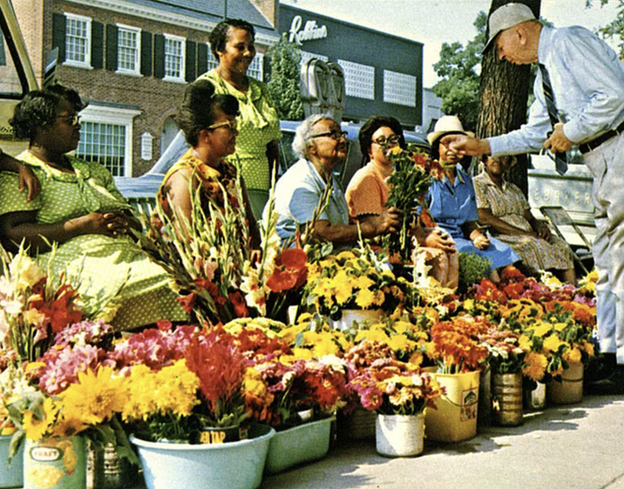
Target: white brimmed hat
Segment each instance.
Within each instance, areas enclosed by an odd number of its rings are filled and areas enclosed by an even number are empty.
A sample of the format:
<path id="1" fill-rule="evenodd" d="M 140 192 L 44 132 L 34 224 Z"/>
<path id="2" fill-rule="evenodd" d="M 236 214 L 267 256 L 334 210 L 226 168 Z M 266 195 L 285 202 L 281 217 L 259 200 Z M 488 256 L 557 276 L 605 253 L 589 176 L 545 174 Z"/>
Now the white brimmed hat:
<path id="1" fill-rule="evenodd" d="M 435 123 L 434 132 L 428 134 L 427 136 L 428 142 L 432 145 L 441 137 L 448 134 L 463 134 L 474 137 L 474 133 L 464 130 L 461 122 L 457 116 L 443 116 Z"/>
<path id="2" fill-rule="evenodd" d="M 493 41 L 500 32 L 526 21 L 531 20 L 536 20 L 536 18 L 532 11 L 527 5 L 519 3 L 511 3 L 504 5 L 494 11 L 489 18 L 489 37 L 482 52 L 485 52 L 491 45 Z"/>

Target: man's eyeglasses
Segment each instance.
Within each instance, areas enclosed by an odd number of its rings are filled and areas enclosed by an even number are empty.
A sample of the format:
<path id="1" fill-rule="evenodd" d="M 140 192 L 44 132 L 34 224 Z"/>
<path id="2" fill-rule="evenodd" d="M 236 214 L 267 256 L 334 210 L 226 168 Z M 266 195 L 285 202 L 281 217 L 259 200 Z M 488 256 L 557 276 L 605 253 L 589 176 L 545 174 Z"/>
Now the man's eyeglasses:
<path id="1" fill-rule="evenodd" d="M 310 138 L 313 139 L 323 137 L 330 137 L 335 140 L 339 140 L 342 138 L 346 138 L 346 137 L 348 133 L 347 131 L 335 131 L 337 130 L 329 132 L 312 135 Z"/>
<path id="2" fill-rule="evenodd" d="M 223 122 L 214 124 L 206 128 L 209 130 L 213 130 L 221 127 L 225 127 L 227 126 L 231 132 L 233 132 L 237 130 L 237 122 L 228 120 Z"/>
<path id="3" fill-rule="evenodd" d="M 80 122 L 81 117 L 77 114 L 70 114 L 68 115 L 63 115 L 55 117 L 58 119 L 62 119 L 67 120 L 67 122 L 71 125 L 78 125 Z"/>
<path id="4" fill-rule="evenodd" d="M 400 137 L 396 135 L 392 135 L 388 137 L 382 136 L 373 141 L 375 143 L 381 146 L 387 146 L 385 145 L 393 146 L 398 145 L 400 141 Z"/>

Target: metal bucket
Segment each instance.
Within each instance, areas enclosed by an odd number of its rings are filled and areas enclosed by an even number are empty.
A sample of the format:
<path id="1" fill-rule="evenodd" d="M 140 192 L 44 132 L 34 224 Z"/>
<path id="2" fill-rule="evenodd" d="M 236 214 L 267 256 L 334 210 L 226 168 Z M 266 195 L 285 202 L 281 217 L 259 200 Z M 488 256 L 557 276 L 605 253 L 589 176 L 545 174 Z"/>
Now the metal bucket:
<path id="1" fill-rule="evenodd" d="M 570 363 L 568 368 L 564 370 L 559 378 L 554 378 L 552 382 L 548 384 L 547 395 L 550 403 L 559 405 L 577 403 L 582 401 L 583 395 L 583 386 L 584 366 L 580 361 L 575 363 Z"/>
<path id="2" fill-rule="evenodd" d="M 523 422 L 523 403 L 522 372 L 517 373 L 503 374 L 494 374 L 492 377 L 492 410 L 493 418 L 496 424 L 506 426 L 517 426 Z"/>

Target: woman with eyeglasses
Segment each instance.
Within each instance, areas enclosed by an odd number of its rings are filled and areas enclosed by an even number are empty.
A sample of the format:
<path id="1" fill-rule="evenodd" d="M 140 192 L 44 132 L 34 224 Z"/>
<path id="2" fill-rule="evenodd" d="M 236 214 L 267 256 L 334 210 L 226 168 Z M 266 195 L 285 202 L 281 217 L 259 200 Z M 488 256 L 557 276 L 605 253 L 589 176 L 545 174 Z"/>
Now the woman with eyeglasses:
<path id="1" fill-rule="evenodd" d="M 431 156 L 438 160 L 444 171 L 443 179 L 432 181 L 427 198 L 429 209 L 437 225 L 452 238 L 458 251 L 485 257 L 491 261 L 490 278 L 495 282 L 500 278 L 497 270 L 519 261 L 520 257 L 511 247 L 494 238 L 490 238 L 479 225 L 475 193 L 472 180 L 459 164 L 460 156 L 441 141 L 444 136 L 455 134 L 470 134 L 463 127 L 460 120 L 455 116 L 443 116 L 436 124 L 433 132 L 426 136 L 431 145 Z"/>
<path id="2" fill-rule="evenodd" d="M 169 287 L 170 278 L 163 268 L 153 263 L 128 234 L 130 228 L 140 229 L 140 225 L 132 216 L 130 208 L 114 185 L 110 172 L 99 163 L 86 161 L 68 154 L 77 148 L 80 137 L 79 112 L 85 107 L 76 91 L 57 85 L 44 90 L 31 92 L 17 105 L 11 123 L 17 136 L 30 139 L 29 149 L 17 157 L 31 168 L 41 183 L 41 193 L 30 201 L 20 192 L 17 175 L 0 173 L 0 234 L 4 246 L 14 251 L 23 240 L 44 270 L 50 269 L 54 277 L 64 273 L 78 291 L 89 317 L 112 316 L 111 324 L 120 331 L 152 324 L 161 319 L 181 321 L 187 317 L 178 303 L 177 296 Z M 57 248 L 50 252 L 51 245 Z"/>
<path id="3" fill-rule="evenodd" d="M 257 80 L 247 74 L 250 66 L 256 55 L 254 26 L 242 19 L 225 19 L 216 25 L 210 34 L 210 48 L 219 65 L 199 78 L 211 81 L 219 94 L 228 94 L 238 99 L 240 114 L 238 120 L 239 135 L 237 140 L 236 151 L 230 160 L 239 159 L 241 174 L 252 198 L 252 203 L 256 218 L 260 217 L 268 197 L 271 184 L 271 170 L 279 161 L 279 140 L 281 136 L 278 115 L 266 86 L 263 82 Z"/>
<path id="4" fill-rule="evenodd" d="M 340 184 L 334 173 L 335 167 L 347 158 L 347 147 L 346 132 L 342 131 L 339 124 L 328 114 L 315 114 L 304 120 L 297 128 L 292 146 L 294 152 L 301 158 L 278 180 L 275 191 L 275 210 L 278 215 L 277 230 L 283 241 L 287 241 L 294 237 L 301 228 L 312 221 L 314 215 L 321 202 L 328 185 L 332 186 L 327 204 L 322 207 L 313 228 L 313 236 L 315 240 L 332 242 L 337 248 L 355 244 L 358 239 L 358 226 L 349 222 L 349 209 Z M 399 221 L 396 209 L 392 208 L 384 210 L 377 216 L 360 225 L 363 237 L 370 238 L 389 232 L 397 232 Z"/>
<path id="5" fill-rule="evenodd" d="M 392 117 L 376 116 L 366 121 L 361 127 L 358 137 L 362 153 L 369 162 L 355 173 L 348 186 L 346 196 L 350 211 L 351 218 L 363 224 L 379 216 L 385 209 L 390 190 L 386 182 L 388 177 L 394 172 L 394 166 L 387 156 L 388 151 L 395 146 L 406 147 L 402 127 L 398 120 Z M 420 218 L 415 216 L 413 232 L 422 252 L 426 254 L 428 263 L 432 267 L 431 274 L 440 284 L 454 289 L 458 284 L 459 261 L 453 240 L 448 235 L 434 231 L 426 232 L 420 222 Z"/>
<path id="6" fill-rule="evenodd" d="M 229 204 L 239 208 L 244 206 L 254 244 L 259 243 L 259 234 L 254 216 L 249 201 L 244 181 L 241 180 L 244 202 L 238 202 L 237 179 L 237 171 L 234 165 L 224 159 L 234 153 L 239 133 L 237 127 L 237 117 L 239 113 L 239 105 L 237 99 L 230 95 L 216 93 L 214 85 L 209 80 L 201 79 L 186 86 L 183 101 L 178 110 L 176 120 L 191 148 L 170 169 L 163 180 L 157 196 L 161 203 L 165 212 L 171 217 L 177 214 L 181 216 L 178 224 L 184 229 L 184 219 L 192 220 L 193 211 L 193 193 L 201 187 L 199 194 L 201 207 L 208 216 L 209 203 L 222 208 L 227 198 Z M 225 195 L 221 190 L 221 185 L 225 190 Z"/>

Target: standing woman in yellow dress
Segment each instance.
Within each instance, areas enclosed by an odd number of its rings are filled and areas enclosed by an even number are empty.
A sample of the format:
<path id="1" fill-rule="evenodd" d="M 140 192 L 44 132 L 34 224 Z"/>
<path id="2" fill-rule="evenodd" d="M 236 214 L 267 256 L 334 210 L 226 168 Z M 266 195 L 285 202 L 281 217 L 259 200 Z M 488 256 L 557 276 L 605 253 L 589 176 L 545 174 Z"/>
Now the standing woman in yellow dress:
<path id="1" fill-rule="evenodd" d="M 255 44 L 255 31 L 252 25 L 245 21 L 237 19 L 225 19 L 214 27 L 209 40 L 212 53 L 219 61 L 218 67 L 199 77 L 209 79 L 216 86 L 216 93 L 233 95 L 239 101 L 238 134 L 235 154 L 229 160 L 234 161 L 239 160 L 242 175 L 248 190 L 254 214 L 259 219 L 268 198 L 271 182 L 271 170 L 279 162 L 279 147 L 278 142 L 280 135 L 279 117 L 269 94 L 266 84 L 247 75 L 247 71 L 256 54 Z"/>

